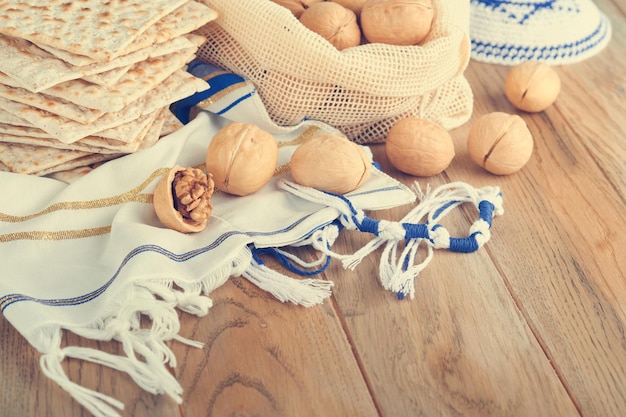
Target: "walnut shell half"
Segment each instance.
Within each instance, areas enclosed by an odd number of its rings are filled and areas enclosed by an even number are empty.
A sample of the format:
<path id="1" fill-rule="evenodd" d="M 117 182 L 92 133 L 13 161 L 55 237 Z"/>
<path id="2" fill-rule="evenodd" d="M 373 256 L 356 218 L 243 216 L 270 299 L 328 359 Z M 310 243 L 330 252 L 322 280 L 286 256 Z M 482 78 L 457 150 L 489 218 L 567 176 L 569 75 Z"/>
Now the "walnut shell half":
<path id="1" fill-rule="evenodd" d="M 201 232 L 206 226 L 208 218 L 211 216 L 213 207 L 210 201 L 214 191 L 214 183 L 211 174 L 205 174 L 202 170 L 191 167 L 187 168 L 175 166 L 161 179 L 154 192 L 153 205 L 158 218 L 168 228 L 185 233 Z"/>

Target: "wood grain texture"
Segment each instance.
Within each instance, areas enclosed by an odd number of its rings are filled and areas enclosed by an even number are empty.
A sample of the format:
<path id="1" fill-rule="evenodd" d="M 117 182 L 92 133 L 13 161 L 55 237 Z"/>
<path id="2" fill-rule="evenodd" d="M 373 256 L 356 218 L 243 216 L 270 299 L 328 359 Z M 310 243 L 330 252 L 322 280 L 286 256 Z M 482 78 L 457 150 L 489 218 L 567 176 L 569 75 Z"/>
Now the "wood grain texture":
<path id="1" fill-rule="evenodd" d="M 542 113 L 532 114 L 517 112 L 504 97 L 503 86 L 508 67 L 471 62 L 466 74 L 474 94 L 474 113 L 469 123 L 451 131 L 457 155 L 445 173 L 431 178 L 415 178 L 396 171 L 385 158 L 384 145 L 370 146 L 383 170 L 411 187 L 417 179 L 423 187 L 463 180 L 475 186 L 498 185 L 504 194 L 505 215 L 495 218 L 490 242 L 477 253 L 466 255 L 437 251 L 430 265 L 417 278 L 415 300 L 399 300 L 383 289 L 378 279 L 379 251 L 371 255 L 351 272 L 334 261 L 321 278 L 334 281 L 333 297 L 320 306 L 307 308 L 281 303 L 243 278 L 233 278 L 211 294 L 214 304 L 206 318 L 180 313 L 182 336 L 205 343 L 201 350 L 175 341 L 170 344 L 179 362 L 172 371 L 185 390 L 183 404 L 141 391 L 125 374 L 73 360 L 62 363 L 71 379 L 122 400 L 126 405 L 124 416 L 186 417 L 259 416 L 451 417 L 455 416 L 506 417 L 546 416 L 620 417 L 626 407 L 626 113 L 626 7 L 621 0 L 597 0 L 613 23 L 613 37 L 607 49 L 588 61 L 555 68 L 562 79 L 562 91 L 556 103 Z M 30 417 L 89 416 L 87 412 L 40 372 L 38 355 L 2 316 L 0 320 L 0 417 Z M 492 110 L 519 113 L 527 123 L 536 141 L 533 156 L 525 168 L 511 176 L 493 176 L 472 163 L 465 147 L 471 122 Z M 463 235 L 477 216 L 475 207 L 464 205 L 444 219 L 445 226 L 454 234 Z M 343 232 L 333 248 L 348 254 L 363 245 L 369 238 L 356 232 Z M 116 344 L 96 343 L 67 334 L 63 342 L 115 352 L 121 349 Z M 377 219 L 398 220 L 413 207 L 409 205 L 368 213 Z M 313 260 L 313 252 L 301 247 L 296 254 Z"/>
<path id="2" fill-rule="evenodd" d="M 175 345 L 175 351 L 182 360 L 176 374 L 186 388 L 184 408 L 188 416 L 257 415 L 262 416 L 307 416 L 326 415 L 349 416 L 377 416 L 376 409 L 332 304 L 328 302 L 319 308 L 305 309 L 294 305 L 277 303 L 274 298 L 241 278 L 235 278 L 213 293 L 212 320 L 200 319 L 185 320 L 182 335 L 206 343 L 201 352 Z"/>

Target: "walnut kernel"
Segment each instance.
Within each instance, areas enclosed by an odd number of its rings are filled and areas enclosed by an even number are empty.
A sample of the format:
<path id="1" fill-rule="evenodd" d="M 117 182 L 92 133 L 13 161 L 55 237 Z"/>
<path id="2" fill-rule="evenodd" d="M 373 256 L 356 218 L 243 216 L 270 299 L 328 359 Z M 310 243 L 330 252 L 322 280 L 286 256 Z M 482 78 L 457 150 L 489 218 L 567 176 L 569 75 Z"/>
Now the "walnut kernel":
<path id="1" fill-rule="evenodd" d="M 211 216 L 213 207 L 210 200 L 214 191 L 214 183 L 211 175 L 205 174 L 202 170 L 191 167 L 185 168 L 176 165 L 161 179 L 155 190 L 153 203 L 156 214 L 160 221 L 167 227 L 185 233 L 202 231 L 206 226 L 207 220 Z"/>

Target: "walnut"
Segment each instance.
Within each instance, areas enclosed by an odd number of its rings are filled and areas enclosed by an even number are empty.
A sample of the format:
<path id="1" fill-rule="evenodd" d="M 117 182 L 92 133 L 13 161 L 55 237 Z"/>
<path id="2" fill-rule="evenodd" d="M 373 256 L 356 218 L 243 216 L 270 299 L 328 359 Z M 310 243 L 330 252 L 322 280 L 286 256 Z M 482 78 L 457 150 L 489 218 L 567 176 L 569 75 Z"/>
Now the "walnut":
<path id="1" fill-rule="evenodd" d="M 339 4 L 346 8 L 351 10 L 358 16 L 359 16 L 364 4 L 367 0 L 331 0 L 331 1 Z"/>
<path id="2" fill-rule="evenodd" d="M 312 4 L 318 3 L 325 0 L 272 0 L 273 2 L 278 4 L 290 10 L 295 17 L 299 18 L 303 12 L 309 8 Z"/>
<path id="3" fill-rule="evenodd" d="M 357 22 L 356 14 L 351 10 L 337 3 L 326 1 L 312 5 L 302 13 L 299 20 L 305 27 L 321 36 L 331 43 L 336 49 L 341 50 L 359 45 L 361 41 L 361 31 Z"/>
<path id="4" fill-rule="evenodd" d="M 336 135 L 323 133 L 310 139 L 299 146 L 292 155 L 290 162 L 292 175 L 295 181 L 302 185 L 334 193 L 343 194 L 354 190 L 362 185 L 370 175 L 371 169 L 371 159 L 360 146 L 344 137 Z"/>
<path id="5" fill-rule="evenodd" d="M 360 14 L 360 20 L 361 30 L 369 43 L 381 43 L 393 45 L 414 45 L 424 43 L 431 31 L 434 17 L 434 11 L 432 0 L 368 0 L 363 4 Z"/>
<path id="6" fill-rule="evenodd" d="M 205 174 L 202 170 L 192 167 L 184 168 L 176 165 L 161 180 L 154 191 L 154 206 L 158 219 L 167 227 L 185 233 L 202 231 L 206 226 L 207 220 L 211 216 L 213 207 L 210 200 L 214 191 L 214 182 L 211 174 Z"/>
<path id="7" fill-rule="evenodd" d="M 479 117 L 471 126 L 467 142 L 467 146 L 471 159 L 490 173 L 498 175 L 509 175 L 521 169 L 529 160 L 533 152 L 534 140 L 524 120 L 518 115 L 513 115 L 501 112 L 492 112 Z"/>
<path id="8" fill-rule="evenodd" d="M 273 135 L 253 124 L 241 122 L 233 122 L 220 129 L 213 137 L 208 147 L 205 160 L 207 171 L 212 174 L 217 189 L 233 195 L 242 196 L 251 194 L 261 189 L 271 180 L 277 167 L 278 159 L 278 145 Z"/>
<path id="9" fill-rule="evenodd" d="M 560 93 L 561 85 L 560 77 L 556 71 L 546 63 L 531 61 L 527 61 L 510 69 L 505 81 L 505 94 L 509 101 L 518 109 L 528 112 L 539 112 L 545 110 L 554 103 Z"/>
<path id="10" fill-rule="evenodd" d="M 448 167 L 455 155 L 454 143 L 449 132 L 436 122 L 413 117 L 407 117 L 396 122 L 389 131 L 386 140 L 385 149 L 388 160 L 395 168 L 405 173 L 416 176 L 432 176 L 440 173 Z"/>

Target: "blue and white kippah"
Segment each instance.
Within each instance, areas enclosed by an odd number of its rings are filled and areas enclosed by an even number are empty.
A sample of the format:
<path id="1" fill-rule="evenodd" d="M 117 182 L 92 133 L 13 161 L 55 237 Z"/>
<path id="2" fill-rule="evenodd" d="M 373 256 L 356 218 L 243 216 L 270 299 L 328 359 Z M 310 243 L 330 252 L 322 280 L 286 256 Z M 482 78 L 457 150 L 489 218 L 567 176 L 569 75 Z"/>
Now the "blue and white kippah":
<path id="1" fill-rule="evenodd" d="M 470 0 L 470 30 L 472 58 L 478 61 L 506 65 L 514 65 L 531 60 L 544 62 L 550 65 L 559 65 L 579 62 L 596 54 L 607 45 L 611 37 L 611 23 L 591 0 Z"/>

